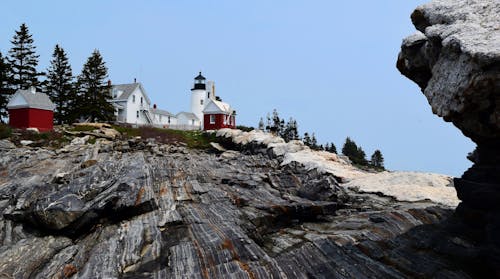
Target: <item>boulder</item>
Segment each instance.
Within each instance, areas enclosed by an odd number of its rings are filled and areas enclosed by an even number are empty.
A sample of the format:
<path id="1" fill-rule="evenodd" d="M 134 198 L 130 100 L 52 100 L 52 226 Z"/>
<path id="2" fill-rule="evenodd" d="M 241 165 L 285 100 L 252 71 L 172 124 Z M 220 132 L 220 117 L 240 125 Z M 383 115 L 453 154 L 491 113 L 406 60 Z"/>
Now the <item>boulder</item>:
<path id="1" fill-rule="evenodd" d="M 493 0 L 467 0 L 449 1 L 439 0 L 418 7 L 410 17 L 418 31 L 404 40 L 401 49 L 398 59 L 397 66 L 400 71 L 419 85 L 430 104 L 434 113 L 441 117 L 446 121 L 450 121 L 466 135 L 477 143 L 492 142 L 498 140 L 500 129 L 500 32 L 498 28 L 500 20 L 500 2 Z"/>
<path id="2" fill-rule="evenodd" d="M 15 149 L 16 147 L 12 142 L 6 139 L 2 140 L 0 140 L 0 150 L 4 150 Z"/>
<path id="3" fill-rule="evenodd" d="M 435 114 L 452 123 L 477 144 L 477 148 L 469 157 L 475 164 L 460 177 L 454 181 L 460 203 L 456 210 L 456 214 L 466 226 L 462 233 L 473 237 L 473 241 L 478 243 L 483 251 L 479 260 L 487 265 L 483 270 L 490 270 L 493 275 L 500 276 L 500 220 L 499 216 L 500 192 L 500 16 L 500 1 L 492 0 L 437 0 L 418 7 L 411 16 L 413 23 L 418 31 L 404 40 L 398 57 L 397 66 L 401 73 L 417 83 L 426 97 Z"/>

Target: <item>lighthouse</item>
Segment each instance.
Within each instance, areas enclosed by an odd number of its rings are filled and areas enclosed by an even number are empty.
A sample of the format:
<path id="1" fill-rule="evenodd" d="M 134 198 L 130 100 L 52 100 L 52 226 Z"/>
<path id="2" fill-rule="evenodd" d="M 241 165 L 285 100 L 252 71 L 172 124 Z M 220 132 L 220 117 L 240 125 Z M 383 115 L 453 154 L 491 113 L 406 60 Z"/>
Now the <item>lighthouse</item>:
<path id="1" fill-rule="evenodd" d="M 203 116 L 203 110 L 206 104 L 207 98 L 206 82 L 206 78 L 199 71 L 199 75 L 194 78 L 194 84 L 191 90 L 191 112 L 196 115 L 198 119 L 202 124 Z"/>

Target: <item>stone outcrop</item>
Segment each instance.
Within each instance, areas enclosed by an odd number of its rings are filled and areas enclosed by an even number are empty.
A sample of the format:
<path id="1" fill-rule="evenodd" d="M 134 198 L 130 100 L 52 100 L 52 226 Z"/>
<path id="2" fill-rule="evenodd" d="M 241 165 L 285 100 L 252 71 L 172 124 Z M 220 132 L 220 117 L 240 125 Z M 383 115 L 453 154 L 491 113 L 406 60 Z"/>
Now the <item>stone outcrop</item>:
<path id="1" fill-rule="evenodd" d="M 418 7 L 413 13 L 411 17 L 418 32 L 404 40 L 398 59 L 397 66 L 401 72 L 420 86 L 434 112 L 446 121 L 450 121 L 477 144 L 477 148 L 469 157 L 475 164 L 454 182 L 459 197 L 462 201 L 455 212 L 466 226 L 463 230 L 480 248 L 479 258 L 500 278 L 500 126 L 500 2 L 493 0 L 468 0 L 450 1 L 440 0 Z"/>
<path id="2" fill-rule="evenodd" d="M 425 198 L 414 201 L 398 200 L 382 193 L 362 191 L 357 187 L 345 187 L 343 174 L 355 174 L 355 169 L 347 162 L 335 156 L 329 158 L 348 170 L 337 175 L 295 161 L 285 162 L 288 154 L 312 151 L 298 142 L 284 144 L 281 139 L 253 131 L 261 141 L 250 140 L 240 131 L 234 130 L 229 138 L 222 137 L 217 152 L 190 149 L 139 139 L 109 141 L 101 138 L 92 144 L 81 138 L 55 150 L 33 147 L 14 148 L 5 141 L 6 149 L 0 149 L 0 276 L 19 278 L 304 278 L 313 277 L 336 278 L 393 278 L 442 276 L 465 278 L 476 275 L 476 271 L 460 267 L 458 259 L 445 257 L 429 248 L 439 245 L 451 250 L 470 244 L 461 238 L 435 238 L 427 236 L 442 233 L 436 224 L 450 217 L 452 208 Z M 370 174 L 359 171 L 365 177 Z"/>

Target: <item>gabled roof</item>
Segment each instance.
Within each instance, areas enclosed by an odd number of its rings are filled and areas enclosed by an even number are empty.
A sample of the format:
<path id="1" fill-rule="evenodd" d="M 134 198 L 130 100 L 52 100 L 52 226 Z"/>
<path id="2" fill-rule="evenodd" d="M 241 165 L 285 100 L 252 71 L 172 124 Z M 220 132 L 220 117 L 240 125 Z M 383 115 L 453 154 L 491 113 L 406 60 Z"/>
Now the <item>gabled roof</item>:
<path id="1" fill-rule="evenodd" d="M 176 117 L 182 116 L 181 115 L 186 117 L 187 118 L 198 120 L 199 120 L 197 116 L 193 113 L 189 112 L 181 112 L 177 114 Z"/>
<path id="2" fill-rule="evenodd" d="M 152 108 L 154 109 L 150 109 L 150 111 L 153 115 L 154 114 L 169 116 L 174 116 L 174 115 L 167 111 L 166 110 L 156 109 Z"/>
<path id="3" fill-rule="evenodd" d="M 7 109 L 26 108 L 32 108 L 45 110 L 49 110 L 53 111 L 55 108 L 54 104 L 46 94 L 39 92 L 32 93 L 30 90 L 17 90 L 15 94 L 11 97 L 9 102 L 7 105 Z"/>
<path id="4" fill-rule="evenodd" d="M 203 111 L 203 113 L 218 113 L 231 114 L 235 111 L 230 107 L 230 105 L 224 102 L 214 100 L 210 99 Z"/>
<path id="5" fill-rule="evenodd" d="M 148 103 L 152 103 L 151 102 L 144 88 L 141 83 L 133 83 L 129 84 L 124 84 L 112 85 L 112 95 L 115 89 L 116 90 L 123 91 L 123 93 L 115 98 L 113 98 L 113 101 L 127 101 L 130 96 L 135 90 L 139 87 L 143 93 Z"/>

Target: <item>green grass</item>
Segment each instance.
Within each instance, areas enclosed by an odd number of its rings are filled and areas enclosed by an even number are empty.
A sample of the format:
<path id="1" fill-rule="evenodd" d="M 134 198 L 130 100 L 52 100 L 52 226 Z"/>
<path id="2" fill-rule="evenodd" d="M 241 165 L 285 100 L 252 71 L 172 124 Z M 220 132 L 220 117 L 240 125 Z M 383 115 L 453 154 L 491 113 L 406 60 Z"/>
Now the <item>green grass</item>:
<path id="1" fill-rule="evenodd" d="M 76 132 L 85 132 L 89 131 L 89 132 L 94 130 L 98 129 L 98 128 L 91 126 L 82 125 L 78 125 L 76 126 L 72 126 L 70 130 L 69 128 L 69 131 Z"/>
<path id="2" fill-rule="evenodd" d="M 129 126 L 113 126 L 113 128 L 120 132 L 126 138 L 130 138 L 139 136 L 144 139 L 153 138 L 158 142 L 163 143 L 170 144 L 181 143 L 185 144 L 188 148 L 199 149 L 206 149 L 210 147 L 209 143 L 217 140 L 215 134 L 209 134 L 202 131 L 186 131 L 180 130 L 164 129 L 149 127 L 145 127 L 133 128 Z"/>
<path id="3" fill-rule="evenodd" d="M 12 133 L 12 129 L 7 125 L 6 124 L 0 123 L 0 139 L 10 138 L 8 137 L 10 137 Z"/>

